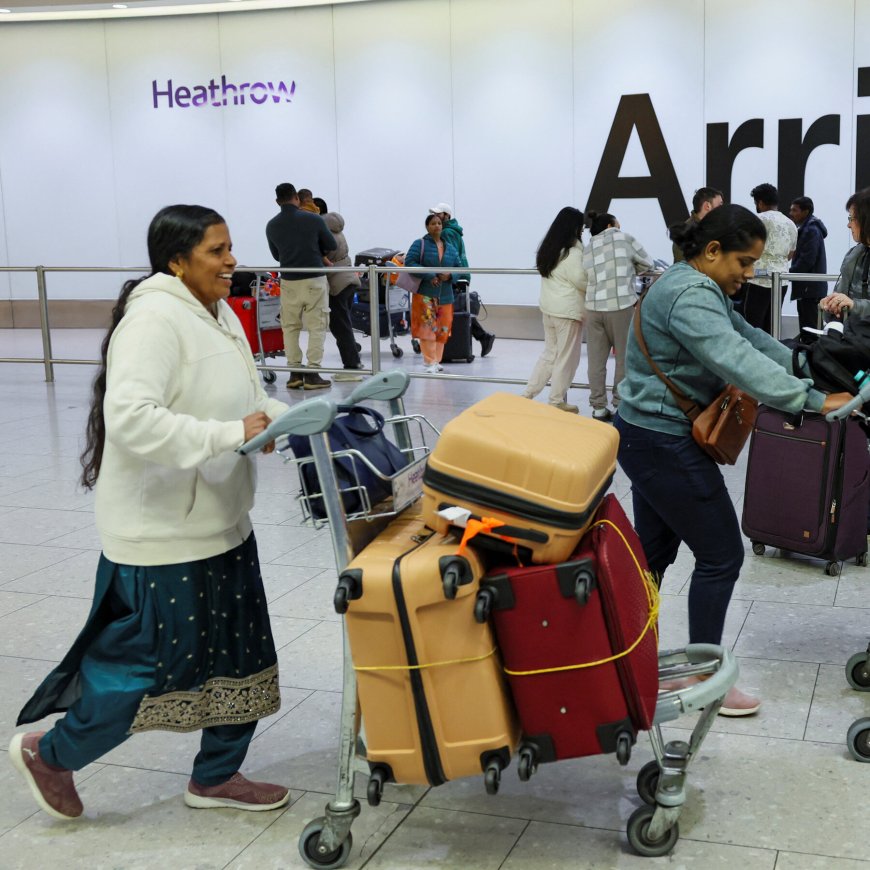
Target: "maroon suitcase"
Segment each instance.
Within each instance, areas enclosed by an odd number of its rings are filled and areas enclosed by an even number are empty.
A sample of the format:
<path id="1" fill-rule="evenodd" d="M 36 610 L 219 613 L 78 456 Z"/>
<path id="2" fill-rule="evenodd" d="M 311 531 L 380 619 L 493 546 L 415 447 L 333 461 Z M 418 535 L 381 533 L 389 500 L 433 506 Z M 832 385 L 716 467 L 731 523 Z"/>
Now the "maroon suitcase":
<path id="1" fill-rule="evenodd" d="M 621 763 L 627 762 L 638 731 L 651 728 L 656 705 L 658 680 L 655 591 L 638 538 L 614 494 L 606 495 L 592 525 L 568 563 L 499 569 L 483 578 L 478 600 L 478 619 L 491 615 L 523 731 L 519 754 L 520 779 L 527 779 L 539 762 L 615 752 Z"/>
<path id="2" fill-rule="evenodd" d="M 839 561 L 854 557 L 863 566 L 867 561 L 867 528 L 870 493 L 870 459 L 865 431 L 856 419 L 829 422 L 820 414 L 807 414 L 796 417 L 762 405 L 759 409 L 750 444 L 742 520 L 743 533 L 752 541 L 754 553 L 761 555 L 766 545 L 828 560 L 827 573 L 839 574 Z"/>

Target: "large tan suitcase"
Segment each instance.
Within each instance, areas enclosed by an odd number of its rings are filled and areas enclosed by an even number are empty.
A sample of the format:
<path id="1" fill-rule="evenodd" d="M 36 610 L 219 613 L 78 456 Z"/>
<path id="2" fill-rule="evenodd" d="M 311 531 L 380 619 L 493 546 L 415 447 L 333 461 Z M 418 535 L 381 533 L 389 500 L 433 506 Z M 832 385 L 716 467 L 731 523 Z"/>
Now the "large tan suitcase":
<path id="1" fill-rule="evenodd" d="M 428 526 L 443 534 L 451 523 L 437 512 L 446 507 L 457 506 L 469 510 L 474 518 L 491 517 L 506 524 L 490 533 L 527 550 L 530 561 L 537 563 L 556 563 L 569 559 L 612 481 L 616 466 L 618 434 L 609 424 L 582 417 L 515 395 L 497 392 L 462 412 L 445 426 L 428 460 L 423 479 L 423 517 Z"/>
<path id="2" fill-rule="evenodd" d="M 490 626 L 476 621 L 473 610 L 483 568 L 475 553 L 457 557 L 458 537 L 441 537 L 425 527 L 417 510 L 399 516 L 353 560 L 338 581 L 348 589 L 348 608 L 345 616 L 358 683 L 358 691 L 371 774 L 369 797 L 377 797 L 382 781 L 437 785 L 460 777 L 483 773 L 489 793 L 497 791 L 500 771 L 507 766 L 517 744 L 519 729 Z"/>

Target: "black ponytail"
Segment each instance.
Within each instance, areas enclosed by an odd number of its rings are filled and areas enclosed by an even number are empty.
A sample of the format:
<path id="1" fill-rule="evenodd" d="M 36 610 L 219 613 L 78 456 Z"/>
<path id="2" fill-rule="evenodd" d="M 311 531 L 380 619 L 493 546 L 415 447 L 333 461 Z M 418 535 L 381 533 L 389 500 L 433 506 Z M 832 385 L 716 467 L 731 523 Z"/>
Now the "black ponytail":
<path id="1" fill-rule="evenodd" d="M 152 220 L 149 226 L 147 243 L 152 276 L 159 273 L 171 274 L 170 263 L 177 258 L 187 256 L 202 240 L 209 226 L 226 223 L 215 210 L 195 205 L 175 205 L 162 208 Z M 102 343 L 100 367 L 93 383 L 92 398 L 86 428 L 86 446 L 80 457 L 83 470 L 80 481 L 84 489 L 93 489 L 100 472 L 105 443 L 104 403 L 107 384 L 107 356 L 112 335 L 124 316 L 129 298 L 134 289 L 147 278 L 140 278 L 126 281 L 112 311 L 111 323 Z"/>
<path id="2" fill-rule="evenodd" d="M 767 233 L 763 222 L 754 214 L 743 206 L 731 204 L 721 206 L 711 211 L 700 221 L 673 224 L 669 229 L 670 238 L 683 253 L 686 260 L 690 260 L 702 252 L 711 241 L 718 241 L 723 252 L 746 250 L 750 248 L 755 240 L 766 241 Z"/>

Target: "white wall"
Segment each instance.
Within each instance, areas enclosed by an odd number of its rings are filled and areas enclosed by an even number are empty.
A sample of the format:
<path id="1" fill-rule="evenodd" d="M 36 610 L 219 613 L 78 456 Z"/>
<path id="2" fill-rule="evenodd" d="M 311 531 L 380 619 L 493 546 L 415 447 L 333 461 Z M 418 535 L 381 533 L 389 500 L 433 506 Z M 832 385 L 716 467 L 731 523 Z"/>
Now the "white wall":
<path id="1" fill-rule="evenodd" d="M 345 216 L 352 251 L 372 246 L 406 247 L 421 233 L 428 206 L 446 198 L 463 224 L 472 265 L 527 267 L 554 214 L 566 203 L 584 208 L 621 95 L 649 93 L 685 198 L 706 181 L 706 123 L 765 119 L 765 148 L 745 150 L 734 163 L 732 200 L 750 206 L 749 189 L 763 181 L 777 182 L 777 120 L 840 115 L 840 145 L 819 147 L 807 165 L 806 189 L 829 228 L 829 267 L 835 271 L 849 244 L 842 205 L 854 186 L 855 115 L 870 112 L 870 100 L 855 97 L 856 67 L 870 63 L 870 2 L 863 0 L 623 0 L 618 5 L 582 0 L 386 0 L 342 6 L 112 21 L 0 24 L 0 265 L 144 265 L 145 233 L 150 216 L 165 203 L 186 201 L 211 205 L 226 215 L 241 262 L 271 263 L 262 228 L 275 211 L 273 187 L 282 180 L 309 187 Z M 296 81 L 293 101 L 276 103 L 153 109 L 151 81 L 195 85 L 223 75 L 233 82 Z M 664 222 L 656 200 L 615 199 L 609 207 L 654 256 L 671 257 Z M 119 276 L 49 276 L 49 293 L 56 298 L 109 298 L 118 291 Z M 489 301 L 535 303 L 538 283 L 532 278 L 502 278 L 477 281 Z M 34 296 L 32 277 L 0 275 L 0 298 Z M 620 174 L 646 176 L 646 161 L 635 133 Z M 757 34 L 775 34 L 775 52 L 763 51 Z"/>

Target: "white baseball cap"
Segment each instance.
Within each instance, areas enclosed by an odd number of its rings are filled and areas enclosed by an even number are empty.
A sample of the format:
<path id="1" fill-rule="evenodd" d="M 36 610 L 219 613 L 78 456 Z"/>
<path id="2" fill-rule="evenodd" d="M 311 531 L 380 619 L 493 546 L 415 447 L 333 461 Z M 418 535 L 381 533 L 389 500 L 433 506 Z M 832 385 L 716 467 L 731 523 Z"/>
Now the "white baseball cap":
<path id="1" fill-rule="evenodd" d="M 451 204 L 444 202 L 440 202 L 435 205 L 429 209 L 429 214 L 435 214 L 446 213 L 452 217 L 453 210 Z"/>

